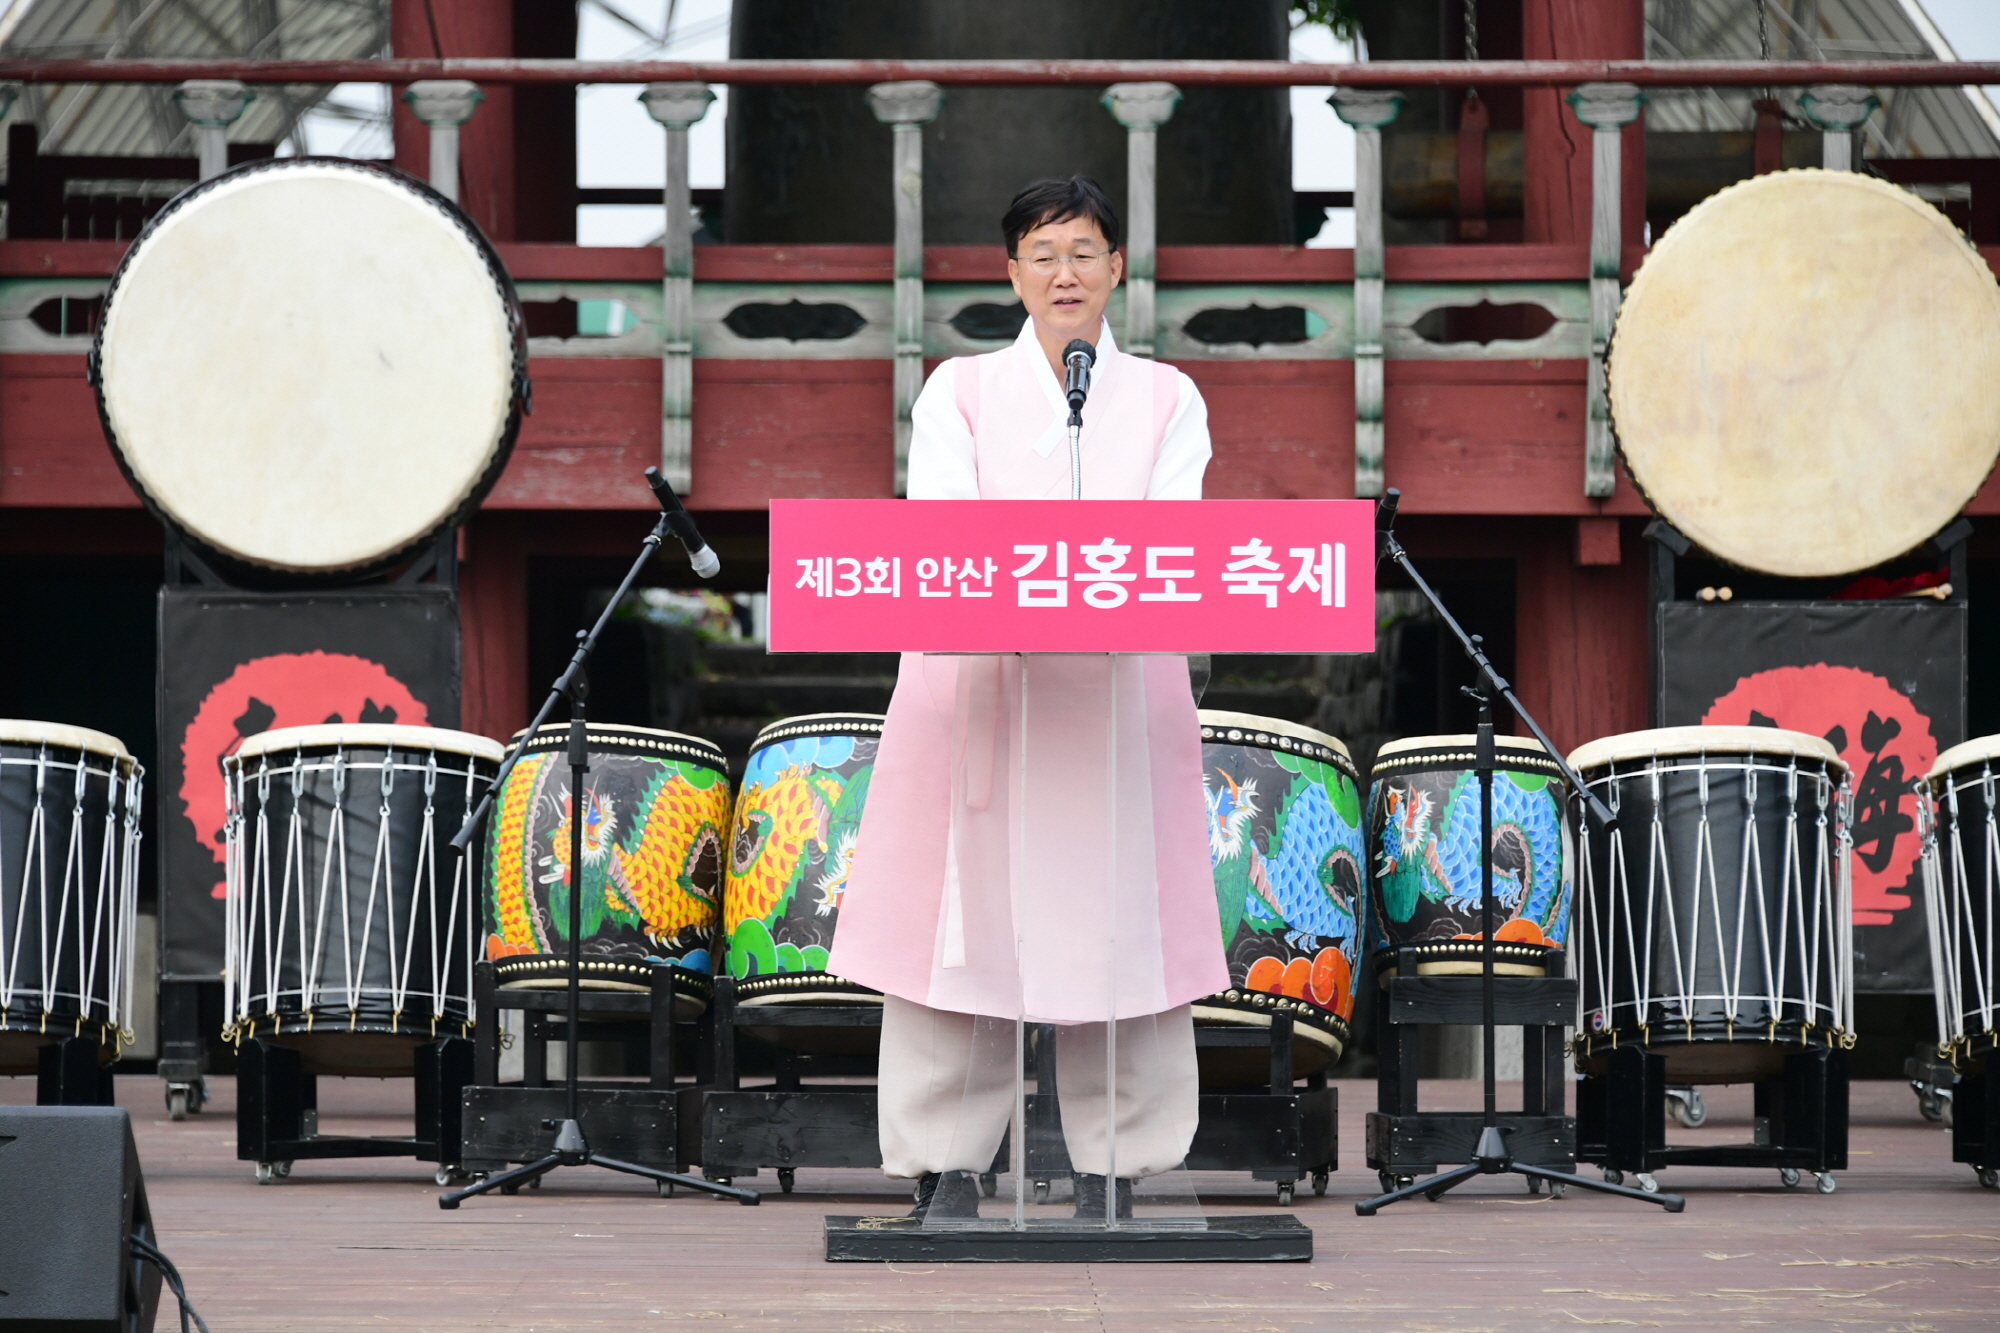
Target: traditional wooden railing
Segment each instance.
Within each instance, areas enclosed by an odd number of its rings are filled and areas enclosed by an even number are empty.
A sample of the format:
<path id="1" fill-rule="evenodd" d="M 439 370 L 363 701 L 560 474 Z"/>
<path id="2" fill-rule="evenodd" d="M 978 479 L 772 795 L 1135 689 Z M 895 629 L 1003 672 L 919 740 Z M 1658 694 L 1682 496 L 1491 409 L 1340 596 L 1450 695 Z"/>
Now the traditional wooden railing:
<path id="1" fill-rule="evenodd" d="M 1129 283 L 1109 312 L 1127 348 L 1186 364 L 1351 362 L 1352 483 L 1319 490 L 1378 495 L 1389 473 L 1384 415 L 1389 363 L 1492 363 L 1540 369 L 1550 363 L 1583 364 L 1582 465 L 1566 500 L 1527 496 L 1548 477 L 1524 474 L 1510 512 L 1592 512 L 1620 491 L 1602 365 L 1622 286 L 1638 256 L 1622 249 L 1620 129 L 1639 115 L 1645 86 L 1808 86 L 1803 105 L 1822 133 L 1827 166 L 1851 167 L 1850 136 L 1873 105 L 1863 85 L 1938 85 L 2000 82 L 2000 64 L 1913 62 L 1802 64 L 1613 61 L 1314 64 L 1284 62 L 912 61 L 601 62 L 504 60 L 262 61 L 0 60 L 0 79 L 40 82 L 183 82 L 207 171 L 222 161 L 216 146 L 246 83 L 411 82 L 406 99 L 431 128 L 434 184 L 455 196 L 458 127 L 477 110 L 476 83 L 647 83 L 646 105 L 665 132 L 667 245 L 654 249 L 503 246 L 525 303 L 576 302 L 578 336 L 533 339 L 532 354 L 574 383 L 641 383 L 637 362 L 657 364 L 660 466 L 704 506 L 758 498 L 694 476 L 696 361 L 726 381 L 728 363 L 817 365 L 847 378 L 855 362 L 891 366 L 898 489 L 909 411 L 927 361 L 994 349 L 1013 337 L 1021 319 L 998 248 L 922 246 L 920 126 L 935 114 L 939 84 L 1106 84 L 1106 104 L 1133 139 Z M 1567 101 L 1593 135 L 1593 213 L 1589 246 L 1494 245 L 1384 248 L 1381 131 L 1396 120 L 1399 87 L 1575 86 Z M 708 83 L 869 83 L 876 112 L 897 140 L 895 246 L 690 246 L 686 136 L 713 98 Z M 1331 86 L 1336 111 L 1358 130 L 1354 250 L 1236 247 L 1155 250 L 1151 228 L 1151 138 L 1172 113 L 1177 85 Z M 65 356 L 88 349 L 88 320 L 51 319 L 51 302 L 88 306 L 101 296 L 123 243 L 10 241 L 0 246 L 0 353 Z M 509 482 L 552 503 L 576 488 L 551 474 Z"/>

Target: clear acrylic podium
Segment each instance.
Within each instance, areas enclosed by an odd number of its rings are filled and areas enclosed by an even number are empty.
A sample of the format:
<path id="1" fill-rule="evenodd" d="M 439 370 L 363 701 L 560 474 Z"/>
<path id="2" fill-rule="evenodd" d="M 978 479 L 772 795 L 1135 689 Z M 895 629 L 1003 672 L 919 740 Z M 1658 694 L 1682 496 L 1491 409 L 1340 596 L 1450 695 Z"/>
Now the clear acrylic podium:
<path id="1" fill-rule="evenodd" d="M 1126 654 L 960 656 L 952 754 L 953 832 L 938 934 L 933 999 L 966 1011 L 934 1026 L 933 1084 L 923 1091 L 934 1110 L 929 1160 L 975 1173 L 955 1189 L 947 1182 L 926 1217 L 829 1215 L 824 1226 L 829 1261 L 1146 1262 L 1310 1260 L 1313 1233 L 1290 1215 L 1216 1215 L 1205 1209 L 1183 1160 L 1195 1127 L 1198 1097 L 1192 1020 L 1185 1006 L 1167 1006 L 1145 679 L 1177 672 L 1180 659 Z M 996 1195 L 983 1198 L 975 1182 L 1004 1147 L 1005 1170 Z"/>

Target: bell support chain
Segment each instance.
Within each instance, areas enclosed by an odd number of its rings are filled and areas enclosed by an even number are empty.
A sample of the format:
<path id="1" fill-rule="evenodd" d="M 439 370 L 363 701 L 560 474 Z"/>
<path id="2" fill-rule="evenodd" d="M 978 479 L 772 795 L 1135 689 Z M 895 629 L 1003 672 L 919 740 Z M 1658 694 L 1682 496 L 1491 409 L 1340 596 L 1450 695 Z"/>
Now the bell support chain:
<path id="1" fill-rule="evenodd" d="M 1608 829 L 1616 823 L 1611 811 L 1585 785 L 1484 654 L 1481 636 L 1467 634 L 1415 567 L 1392 531 L 1400 493 L 1390 488 L 1377 508 L 1378 559 L 1392 559 L 1408 576 L 1458 642 L 1476 670 L 1478 684 L 1464 690 L 1480 705 L 1474 765 L 1480 788 L 1481 832 L 1481 955 L 1483 1066 L 1483 1121 L 1470 1163 L 1354 1205 L 1359 1216 L 1373 1216 L 1381 1208 L 1421 1194 L 1432 1201 L 1476 1176 L 1507 1174 L 1658 1204 L 1670 1212 L 1682 1212 L 1685 1201 L 1677 1194 L 1653 1193 L 1514 1161 L 1498 1123 L 1495 1058 L 1495 1008 L 1494 901 L 1492 869 L 1492 786 L 1495 768 L 1494 699 L 1503 699 L 1557 765 L 1573 793 L 1580 793 L 1594 818 Z"/>
<path id="2" fill-rule="evenodd" d="M 570 769 L 570 877 L 568 915 L 567 1025 L 565 1031 L 565 1119 L 543 1122 L 542 1128 L 555 1132 L 550 1152 L 537 1160 L 491 1176 L 467 1188 L 439 1195 L 439 1208 L 454 1211 L 465 1198 L 534 1181 L 559 1167 L 594 1166 L 755 1205 L 761 1198 L 756 1191 L 605 1157 L 591 1151 L 579 1122 L 579 1082 L 580 964 L 583 785 L 589 769 L 587 721 L 587 664 L 602 632 L 668 534 L 668 516 L 663 513 L 643 542 L 641 552 L 593 625 L 577 634 L 577 648 L 536 715 L 507 756 L 485 796 L 450 843 L 463 856 L 506 779 L 559 700 L 569 700 L 570 720 L 567 758 Z"/>

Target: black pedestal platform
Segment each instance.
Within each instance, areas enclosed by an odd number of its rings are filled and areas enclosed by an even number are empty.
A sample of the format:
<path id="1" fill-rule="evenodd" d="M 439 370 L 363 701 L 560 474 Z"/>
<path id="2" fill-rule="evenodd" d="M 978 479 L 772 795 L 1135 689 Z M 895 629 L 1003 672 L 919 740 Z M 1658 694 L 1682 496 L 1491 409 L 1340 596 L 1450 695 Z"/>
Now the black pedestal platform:
<path id="1" fill-rule="evenodd" d="M 1137 1219 L 1110 1229 L 1066 1219 L 1029 1219 L 1026 1231 L 1016 1231 L 1008 1219 L 979 1219 L 946 1228 L 906 1217 L 828 1216 L 825 1221 L 825 1255 L 828 1262 L 1017 1262 L 1068 1263 L 1144 1262 L 1306 1262 L 1313 1257 L 1313 1232 L 1291 1215 L 1276 1214 L 1204 1219 Z"/>
<path id="2" fill-rule="evenodd" d="M 1483 1121 L 1482 1113 L 1421 1111 L 1418 1106 L 1418 1054 L 1421 1028 L 1441 1024 L 1470 1025 L 1482 1022 L 1481 977 L 1420 975 L 1416 951 L 1406 948 L 1377 960 L 1381 995 L 1376 1009 L 1379 1059 L 1377 1110 L 1366 1117 L 1366 1160 L 1378 1173 L 1385 1190 L 1448 1166 L 1472 1162 Z M 1512 1158 L 1522 1163 L 1573 1174 L 1577 1153 L 1576 1121 L 1565 1114 L 1564 1029 L 1574 1016 L 1578 982 L 1560 974 L 1563 958 L 1553 953 L 1546 962 L 1551 974 L 1543 977 L 1495 977 L 1495 1025 L 1521 1027 L 1523 1038 L 1522 1108 L 1497 1116 Z"/>

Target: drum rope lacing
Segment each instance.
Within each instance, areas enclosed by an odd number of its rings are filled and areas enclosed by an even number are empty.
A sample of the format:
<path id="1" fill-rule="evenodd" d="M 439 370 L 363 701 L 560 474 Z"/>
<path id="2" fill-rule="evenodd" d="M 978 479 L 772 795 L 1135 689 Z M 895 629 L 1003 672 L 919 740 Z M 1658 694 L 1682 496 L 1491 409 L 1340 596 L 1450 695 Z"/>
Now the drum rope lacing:
<path id="1" fill-rule="evenodd" d="M 1848 783 L 1834 791 L 1828 773 L 1806 774 L 1813 787 L 1812 881 L 1807 888 L 1798 819 L 1801 776 L 1796 755 L 1774 770 L 1785 778 L 1786 833 L 1780 857 L 1775 941 L 1771 927 L 1772 887 L 1766 882 L 1764 850 L 1756 817 L 1759 765 L 1755 756 L 1724 768 L 1702 752 L 1691 765 L 1666 762 L 1657 753 L 1643 760 L 1651 804 L 1643 912 L 1635 904 L 1622 820 L 1609 835 L 1606 858 L 1609 881 L 1602 903 L 1592 890 L 1596 874 L 1589 820 L 1579 820 L 1580 871 L 1587 882 L 1578 897 L 1579 951 L 1594 975 L 1579 992 L 1577 1049 L 1587 1054 L 1593 1046 L 1592 1021 L 1615 1049 L 1618 1034 L 1613 1015 L 1628 1010 L 1644 1045 L 1657 1021 L 1676 1021 L 1691 1042 L 1698 1005 L 1719 1001 L 1727 1039 L 1732 1040 L 1751 1000 L 1761 1000 L 1768 1041 L 1776 1041 L 1788 1008 L 1796 1008 L 1802 1041 L 1824 1026 L 1829 1041 L 1852 1046 L 1851 962 L 1842 965 L 1841 946 L 1851 947 L 1851 925 L 1843 922 L 1850 897 Z M 1745 825 L 1740 850 L 1732 942 L 1711 824 L 1711 770 L 1743 772 Z M 1693 882 L 1686 900 L 1691 917 L 1683 934 L 1671 862 L 1663 778 L 1691 767 L 1696 779 Z M 1746 988 L 1744 955 L 1754 896 L 1764 996 L 1755 996 Z M 1623 781 L 1639 774 L 1613 759 L 1606 774 L 1586 783 L 1600 788 L 1614 816 L 1621 812 Z M 1704 934 L 1713 935 L 1718 994 L 1704 994 L 1701 985 Z M 1656 992 L 1655 942 L 1665 950 L 1662 969 L 1672 984 Z M 1788 995 L 1796 968 L 1802 995 Z M 1705 898 L 1711 918 L 1706 932 L 1701 919 Z M 1622 937 L 1625 957 L 1617 960 L 1614 942 Z M 1604 988 L 1622 974 L 1625 986 Z M 1829 816 L 1837 811 L 1829 846 Z"/>
<path id="2" fill-rule="evenodd" d="M 35 906 L 39 979 L 27 984 L 40 998 L 39 1031 L 47 1034 L 49 1018 L 60 1001 L 75 1001 L 71 1035 L 81 1036 L 87 1023 L 95 1022 L 119 1051 L 134 1038 L 127 1024 L 134 995 L 133 955 L 136 939 L 137 799 L 144 771 L 129 759 L 109 758 L 104 772 L 106 808 L 97 869 L 95 903 L 85 903 L 89 888 L 86 846 L 91 753 L 84 751 L 72 763 L 53 757 L 45 740 L 32 759 L 0 759 L 0 767 L 33 767 L 34 801 L 21 854 L 19 892 L 11 929 L 0 909 L 0 1027 L 5 1027 L 24 986 L 20 969 L 30 904 Z M 72 773 L 70 830 L 62 854 L 61 879 L 54 895 L 55 935 L 49 938 L 50 886 L 47 806 L 51 771 Z M 75 990 L 62 989 L 62 968 L 66 948 L 74 948 Z M 106 963 L 109 977 L 98 977 L 100 962 Z M 120 800 L 121 770 L 125 770 L 124 799 Z M 0 865 L 5 863 L 5 848 L 0 844 Z M 75 935 L 70 941 L 72 913 Z"/>
<path id="3" fill-rule="evenodd" d="M 1927 922 L 1938 1023 L 1940 1055 L 1958 1063 L 1970 1056 L 1977 1037 L 1995 1030 L 1995 931 L 1993 915 L 2000 889 L 2000 823 L 1996 823 L 1996 784 L 1990 760 L 1983 762 L 1977 777 L 1960 780 L 1958 773 L 1942 774 L 1938 780 L 1950 819 L 1949 889 L 1945 883 L 1935 786 L 1926 778 L 1916 783 Z M 1983 823 L 1984 863 L 1979 893 L 1975 894 L 1968 869 L 1959 793 L 1977 784 L 1985 807 Z M 1983 917 L 1985 951 L 1982 959 L 1978 936 Z"/>
<path id="4" fill-rule="evenodd" d="M 456 857 L 442 933 L 437 928 L 437 751 L 429 750 L 420 768 L 387 746 L 381 761 L 354 762 L 341 744 L 324 761 L 295 749 L 289 764 L 275 769 L 268 754 L 260 756 L 254 781 L 258 804 L 254 837 L 245 837 L 244 765 L 235 764 L 228 780 L 227 920 L 229 1037 L 240 1041 L 268 1017 L 273 1033 L 283 1032 L 286 1017 L 280 1002 L 296 994 L 301 1013 L 288 1016 L 311 1032 L 323 1006 L 345 1004 L 349 1032 L 359 1031 L 365 1001 L 378 995 L 388 1000 L 390 1032 L 401 1032 L 412 989 L 431 997 L 430 1034 L 462 1004 L 467 1016 L 458 1026 L 469 1031 L 474 1020 L 469 982 L 477 940 L 469 922 L 461 940 L 458 917 L 473 907 L 474 857 Z M 378 770 L 377 827 L 357 946 L 354 930 L 356 899 L 349 873 L 346 799 L 351 768 Z M 408 916 L 397 921 L 393 795 L 399 766 L 422 773 L 424 803 L 409 885 Z M 312 770 L 328 772 L 332 791 L 315 905 L 308 842 L 312 823 L 305 779 Z M 288 777 L 291 796 L 282 873 L 273 893 L 269 810 L 272 777 L 280 773 Z M 365 970 L 379 925 L 388 975 L 384 985 L 370 985 Z M 417 933 L 429 922 L 429 986 L 415 985 Z M 482 779 L 475 756 L 466 757 L 464 816 L 470 817 Z M 296 908 L 297 960 L 311 960 L 302 968 L 280 956 Z M 337 910 L 339 974 L 329 978 L 329 949 L 335 942 L 326 916 Z M 261 935 L 262 996 L 247 966 L 254 961 L 253 935 Z M 455 971 L 467 988 L 464 996 L 451 994 Z M 287 971 L 298 970 L 296 989 L 285 984 Z M 252 1012 L 254 998 L 261 998 L 262 1014 Z"/>

